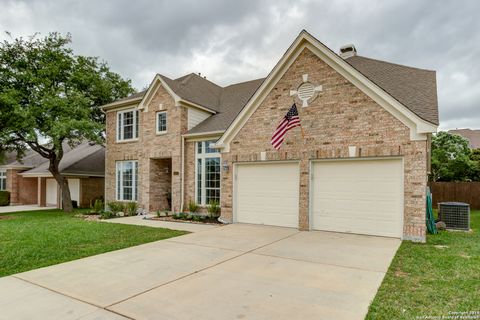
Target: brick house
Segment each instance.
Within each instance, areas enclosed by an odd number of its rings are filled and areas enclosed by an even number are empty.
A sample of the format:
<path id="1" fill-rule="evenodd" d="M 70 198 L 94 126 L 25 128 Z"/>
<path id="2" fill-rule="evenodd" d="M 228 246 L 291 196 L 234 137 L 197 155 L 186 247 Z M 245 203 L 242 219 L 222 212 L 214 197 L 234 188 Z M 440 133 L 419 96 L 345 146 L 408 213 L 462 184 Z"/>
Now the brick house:
<path id="1" fill-rule="evenodd" d="M 323 230 L 387 236 L 420 241 L 425 239 L 425 194 L 429 164 L 430 136 L 438 127 L 438 114 L 435 72 L 390 63 L 358 56 L 353 45 L 342 47 L 339 56 L 303 30 L 266 78 L 221 87 L 196 74 L 190 74 L 174 80 L 158 74 L 146 90 L 103 107 L 107 115 L 106 180 L 105 191 L 106 201 L 137 201 L 147 212 L 169 208 L 176 212 L 184 210 L 190 200 L 204 206 L 212 200 L 220 200 L 222 221 L 264 224 L 298 228 L 302 230 Z M 290 130 L 280 150 L 275 150 L 270 143 L 273 132 L 294 102 L 297 106 L 302 127 Z"/>
<path id="2" fill-rule="evenodd" d="M 10 205 L 37 205 L 43 207 L 47 206 L 60 208 L 61 196 L 58 185 L 48 170 L 48 161 L 30 149 L 19 162 L 14 154 L 8 154 L 4 162 L 0 167 L 0 190 L 10 191 Z M 76 201 L 79 207 L 90 207 L 93 200 L 104 197 L 105 146 L 83 143 L 72 149 L 65 143 L 64 148 L 64 156 L 59 165 L 60 171 L 68 180 L 72 200 Z"/>

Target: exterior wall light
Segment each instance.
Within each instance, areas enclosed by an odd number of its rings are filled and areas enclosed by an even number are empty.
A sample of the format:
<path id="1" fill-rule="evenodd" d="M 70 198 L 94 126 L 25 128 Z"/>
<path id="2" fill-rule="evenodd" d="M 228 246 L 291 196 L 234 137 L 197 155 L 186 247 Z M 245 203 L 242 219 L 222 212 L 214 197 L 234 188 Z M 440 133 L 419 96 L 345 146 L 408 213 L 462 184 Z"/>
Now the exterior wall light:
<path id="1" fill-rule="evenodd" d="M 229 170 L 229 166 L 227 160 L 224 160 L 222 166 L 224 172 L 228 172 Z"/>

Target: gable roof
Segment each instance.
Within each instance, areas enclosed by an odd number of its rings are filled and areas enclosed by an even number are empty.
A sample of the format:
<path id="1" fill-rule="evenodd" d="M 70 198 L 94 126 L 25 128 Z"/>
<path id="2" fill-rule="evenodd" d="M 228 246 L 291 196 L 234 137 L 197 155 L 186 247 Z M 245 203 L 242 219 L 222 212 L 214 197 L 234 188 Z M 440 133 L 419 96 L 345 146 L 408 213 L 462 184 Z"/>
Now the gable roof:
<path id="1" fill-rule="evenodd" d="M 436 83 L 436 72 L 434 71 L 410 67 L 406 66 L 359 56 L 353 56 L 344 60 L 364 75 L 421 118 L 434 124 L 439 125 Z"/>
<path id="2" fill-rule="evenodd" d="M 219 98 L 218 113 L 208 118 L 187 132 L 189 134 L 195 134 L 219 131 L 224 131 L 236 117 L 246 103 L 258 88 L 264 80 L 263 78 L 235 84 L 223 88 L 222 92 Z"/>
<path id="3" fill-rule="evenodd" d="M 281 68 L 296 52 L 299 47 L 311 49 L 321 56 L 329 64 L 337 67 L 342 75 L 348 78 L 358 87 L 368 95 L 377 97 L 378 103 L 391 106 L 390 111 L 404 122 L 409 121 L 418 129 L 418 133 L 435 131 L 438 124 L 438 112 L 435 71 L 420 69 L 368 58 L 360 56 L 355 56 L 343 59 L 307 32 L 303 30 L 271 72 L 268 77 L 230 85 L 226 87 L 222 87 L 197 74 L 193 73 L 174 79 L 158 74 L 148 89 L 103 107 L 106 109 L 130 102 L 140 102 L 140 108 L 148 99 L 147 95 L 152 96 L 154 90 L 160 81 L 172 95 L 176 101 L 182 101 L 197 107 L 203 107 L 207 111 L 211 112 L 212 116 L 208 118 L 186 133 L 195 135 L 203 133 L 223 131 L 227 130 L 262 85 L 264 90 L 268 85 L 264 83 L 266 79 L 271 79 L 276 70 Z"/>
<path id="4" fill-rule="evenodd" d="M 101 145 L 94 144 L 87 142 L 85 142 L 72 149 L 69 148 L 65 153 L 60 163 L 59 168 L 60 173 L 65 174 L 95 176 L 104 176 L 105 168 L 105 148 Z M 40 164 L 32 165 L 32 169 L 20 173 L 25 176 L 29 176 L 33 177 L 38 176 L 51 175 L 48 169 L 49 165 L 49 161 L 35 153 L 36 154 L 35 158 L 39 157 L 43 159 Z"/>
<path id="5" fill-rule="evenodd" d="M 218 141 L 217 140 L 216 146 L 223 149 L 228 152 L 230 142 L 235 136 L 284 74 L 303 50 L 307 49 L 311 51 L 327 64 L 389 112 L 403 123 L 410 128 L 410 138 L 413 140 L 424 140 L 428 137 L 424 134 L 429 133 L 436 132 L 437 124 L 424 119 L 416 113 L 417 109 L 412 106 L 408 107 L 394 97 L 383 88 L 343 59 L 317 39 L 303 29 L 294 41 L 284 54 L 255 93 Z M 373 69 L 364 68 L 364 72 L 367 72 Z M 377 77 L 377 81 L 382 81 L 383 77 Z"/>

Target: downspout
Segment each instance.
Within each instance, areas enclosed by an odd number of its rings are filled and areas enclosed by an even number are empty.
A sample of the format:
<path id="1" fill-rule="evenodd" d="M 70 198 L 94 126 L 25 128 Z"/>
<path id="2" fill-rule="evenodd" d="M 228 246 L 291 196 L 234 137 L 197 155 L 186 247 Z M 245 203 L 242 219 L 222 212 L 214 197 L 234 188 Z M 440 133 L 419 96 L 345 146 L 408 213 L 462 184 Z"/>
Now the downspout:
<path id="1" fill-rule="evenodd" d="M 106 125 L 107 119 L 107 114 L 103 108 L 100 108 L 101 112 L 105 115 L 105 154 L 104 165 L 105 169 L 104 174 L 104 209 L 106 212 L 108 208 L 107 206 L 106 195 L 107 189 L 106 176 L 105 171 L 106 173 L 107 163 L 107 151 L 108 153 L 107 146 L 107 135 L 106 133 L 107 129 Z M 117 128 L 117 123 L 115 123 L 115 128 Z M 115 174 L 115 179 L 116 177 L 116 172 Z M 115 131 L 115 135 L 117 134 Z M 116 186 L 116 181 L 115 184 Z M 115 193 L 116 195 L 116 190 Z"/>
<path id="2" fill-rule="evenodd" d="M 184 210 L 184 152 L 185 138 L 183 134 L 181 137 L 181 196 L 181 201 L 180 212 L 183 212 Z"/>

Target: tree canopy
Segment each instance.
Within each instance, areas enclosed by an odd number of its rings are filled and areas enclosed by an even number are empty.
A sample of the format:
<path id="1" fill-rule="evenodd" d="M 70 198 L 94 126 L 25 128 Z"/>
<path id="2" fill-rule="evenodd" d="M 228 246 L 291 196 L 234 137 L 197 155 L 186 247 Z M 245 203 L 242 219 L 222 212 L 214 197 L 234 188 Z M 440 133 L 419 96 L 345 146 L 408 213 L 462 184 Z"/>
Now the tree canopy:
<path id="1" fill-rule="evenodd" d="M 36 34 L 28 39 L 20 38 L 6 40 L 0 43 L 0 153 L 7 151 L 15 151 L 21 156 L 27 148 L 31 148 L 50 161 L 49 170 L 62 188 L 64 210 L 71 210 L 70 194 L 66 180 L 58 171 L 58 165 L 63 156 L 63 145 L 68 142 L 72 147 L 84 141 L 103 143 L 105 117 L 101 110 L 100 106 L 126 96 L 134 92 L 131 86 L 130 80 L 125 80 L 118 74 L 111 71 L 106 63 L 97 58 L 75 55 L 69 45 L 71 41 L 70 35 L 65 36 L 58 33 L 51 33 L 40 39 Z"/>
<path id="2" fill-rule="evenodd" d="M 465 138 L 459 135 L 453 134 L 446 132 L 440 132 L 432 137 L 432 144 L 431 171 L 430 180 L 435 181 L 471 181 L 479 179 L 480 161 L 480 151 L 476 150 L 472 151 L 469 147 L 469 141 Z"/>

